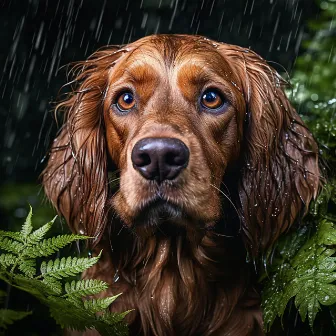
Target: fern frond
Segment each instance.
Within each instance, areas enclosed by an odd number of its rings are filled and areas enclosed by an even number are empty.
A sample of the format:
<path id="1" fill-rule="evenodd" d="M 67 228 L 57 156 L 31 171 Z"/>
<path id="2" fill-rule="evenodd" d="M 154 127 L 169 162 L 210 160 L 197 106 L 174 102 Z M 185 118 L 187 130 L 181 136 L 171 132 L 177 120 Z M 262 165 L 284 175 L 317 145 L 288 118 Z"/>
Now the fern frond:
<path id="1" fill-rule="evenodd" d="M 324 244 L 328 246 L 332 245 L 336 245 L 336 232 L 335 225 L 331 222 L 327 220 L 323 220 L 320 224 L 318 232 L 318 243 L 320 244 Z"/>
<path id="2" fill-rule="evenodd" d="M 32 314 L 32 312 L 28 311 L 29 312 L 17 311 L 16 311 L 8 309 L 0 309 L 0 328 L 2 328 L 6 329 L 8 325 L 13 324 L 15 321 L 20 320 L 27 316 Z"/>
<path id="3" fill-rule="evenodd" d="M 82 235 L 61 235 L 48 239 L 44 239 L 45 234 L 49 231 L 56 217 L 51 221 L 33 232 L 32 223 L 32 208 L 29 213 L 20 233 L 0 231 L 0 249 L 9 252 L 0 254 L 0 279 L 17 288 L 33 295 L 49 308 L 52 316 L 58 324 L 66 328 L 82 331 L 89 329 L 95 329 L 103 336 L 116 335 L 127 336 L 127 327 L 123 320 L 125 314 L 109 313 L 97 314 L 95 313 L 105 311 L 108 307 L 118 296 L 83 301 L 83 296 L 97 295 L 108 288 L 108 284 L 100 280 L 83 280 L 66 283 L 63 289 L 63 278 L 76 275 L 82 272 L 97 263 L 101 255 L 89 258 L 70 257 L 46 261 L 42 261 L 40 268 L 42 274 L 35 276 L 37 258 L 51 255 L 72 242 L 90 238 Z M 0 327 L 5 325 L 25 315 L 15 312 L 0 310 Z M 1 314 L 7 314 L 3 318 Z"/>
<path id="4" fill-rule="evenodd" d="M 103 298 L 93 299 L 84 300 L 84 306 L 85 308 L 93 313 L 95 313 L 103 311 L 109 307 L 111 303 L 115 301 L 121 294 L 120 294 L 110 297 Z"/>
<path id="5" fill-rule="evenodd" d="M 24 239 L 26 239 L 30 233 L 31 233 L 33 229 L 32 222 L 32 208 L 29 204 L 30 210 L 23 225 L 21 230 L 21 234 L 22 234 Z"/>
<path id="6" fill-rule="evenodd" d="M 75 305 L 71 302 L 61 298 L 51 297 L 49 302 L 51 315 L 62 328 L 73 329 L 80 331 L 83 331 L 87 329 L 96 329 L 101 336 L 108 336 L 112 335 L 119 336 L 127 336 L 127 327 L 125 323 L 119 320 L 117 316 L 115 316 L 115 323 L 110 317 L 110 324 L 105 322 L 101 316 L 92 313 L 87 310 L 83 307 L 79 307 Z"/>
<path id="7" fill-rule="evenodd" d="M 0 237 L 0 249 L 13 253 L 19 255 L 21 254 L 23 249 L 24 249 L 24 244 L 21 243 L 17 241 L 15 241 L 7 237 Z"/>
<path id="8" fill-rule="evenodd" d="M 21 232 L 17 232 L 7 231 L 0 230 L 0 237 L 7 237 L 11 238 L 20 242 L 24 242 L 23 236 Z"/>
<path id="9" fill-rule="evenodd" d="M 17 260 L 17 256 L 16 256 L 12 254 L 1 254 L 0 257 L 0 269 L 1 267 L 5 269 L 10 266 L 15 264 L 16 260 Z"/>
<path id="10" fill-rule="evenodd" d="M 15 287 L 31 294 L 41 300 L 43 300 L 47 297 L 51 296 L 52 295 L 57 295 L 57 291 L 56 291 L 52 288 L 41 281 L 34 278 L 27 278 L 26 276 L 20 275 L 15 275 L 11 284 Z"/>
<path id="11" fill-rule="evenodd" d="M 84 271 L 93 265 L 99 260 L 101 253 L 97 257 L 85 258 L 70 257 L 66 258 L 51 260 L 47 262 L 42 262 L 41 267 L 41 272 L 42 276 L 46 276 L 53 277 L 59 279 L 66 277 L 73 276 Z"/>
<path id="12" fill-rule="evenodd" d="M 46 276 L 42 281 L 46 286 L 50 288 L 56 295 L 61 295 L 63 291 L 62 288 L 62 283 L 55 279 L 56 278 Z"/>
<path id="13" fill-rule="evenodd" d="M 28 255 L 33 258 L 38 257 L 44 257 L 52 255 L 60 249 L 73 242 L 79 240 L 84 240 L 90 237 L 79 235 L 75 235 L 71 234 L 69 235 L 61 235 L 40 241 L 36 245 L 27 247 L 23 252 L 26 257 Z"/>
<path id="14" fill-rule="evenodd" d="M 29 260 L 20 260 L 20 262 L 18 266 L 19 270 L 25 275 L 30 278 L 32 278 L 35 276 L 36 272 L 36 264 L 35 260 L 31 259 L 27 259 Z"/>
<path id="15" fill-rule="evenodd" d="M 107 289 L 109 285 L 105 282 L 100 280 L 92 279 L 85 279 L 87 280 L 74 281 L 65 284 L 65 290 L 66 294 L 64 295 L 65 297 L 74 298 L 81 298 L 85 296 L 94 295 L 99 293 Z"/>
<path id="16" fill-rule="evenodd" d="M 263 311 L 265 327 L 268 331 L 276 316 L 282 316 L 285 310 L 287 304 L 292 297 L 295 297 L 294 302 L 303 322 L 308 315 L 309 324 L 312 330 L 314 321 L 317 314 L 321 309 L 321 305 L 329 306 L 336 304 L 336 285 L 332 283 L 336 282 L 336 248 L 334 247 L 336 243 L 336 228 L 331 222 L 324 220 L 319 223 L 317 231 L 311 238 L 306 241 L 296 234 L 285 238 L 285 244 L 281 243 L 277 247 L 281 249 L 276 254 L 275 261 L 278 257 L 278 264 L 272 271 L 272 275 L 264 287 L 263 294 Z M 298 244 L 293 243 L 293 237 L 298 237 Z"/>
<path id="17" fill-rule="evenodd" d="M 38 229 L 32 232 L 27 238 L 27 242 L 30 244 L 35 244 L 41 240 L 50 229 L 52 226 L 57 217 L 56 215 L 52 220 Z"/>
<path id="18" fill-rule="evenodd" d="M 133 310 L 129 310 L 122 313 L 120 313 L 110 312 L 108 309 L 101 314 L 99 316 L 100 319 L 106 323 L 110 325 L 116 324 L 117 323 L 122 322 L 126 315 L 127 316 Z"/>

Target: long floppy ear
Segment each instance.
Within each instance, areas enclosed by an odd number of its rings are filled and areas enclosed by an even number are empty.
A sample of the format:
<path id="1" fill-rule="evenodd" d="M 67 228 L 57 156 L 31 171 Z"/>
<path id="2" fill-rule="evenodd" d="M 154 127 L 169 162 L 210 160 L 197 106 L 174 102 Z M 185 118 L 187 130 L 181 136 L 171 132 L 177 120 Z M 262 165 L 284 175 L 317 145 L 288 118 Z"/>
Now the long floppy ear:
<path id="1" fill-rule="evenodd" d="M 97 242 L 102 233 L 106 223 L 106 211 L 105 206 L 108 190 L 107 164 L 103 110 L 103 101 L 107 83 L 108 73 L 117 61 L 128 50 L 112 47 L 96 52 L 86 61 L 77 64 L 72 71 L 75 78 L 71 83 L 74 87 L 65 100 L 58 104 L 56 111 L 63 113 L 64 121 L 63 125 L 58 136 L 54 141 L 50 151 L 50 155 L 47 165 L 42 174 L 43 182 L 46 194 L 59 213 L 64 216 L 72 231 L 95 237 Z"/>
<path id="2" fill-rule="evenodd" d="M 312 135 L 288 100 L 283 90 L 285 83 L 278 73 L 265 62 L 260 56 L 249 50 L 234 46 L 222 45 L 220 49 L 223 56 L 229 60 L 230 64 L 241 80 L 240 85 L 246 101 L 245 124 L 242 144 L 241 165 L 241 171 L 239 171 L 237 196 L 241 215 L 243 236 L 248 249 L 254 256 L 266 250 L 276 241 L 280 234 L 289 229 L 292 224 L 306 213 L 310 202 L 317 195 L 319 188 L 320 172 L 318 164 L 318 147 Z"/>

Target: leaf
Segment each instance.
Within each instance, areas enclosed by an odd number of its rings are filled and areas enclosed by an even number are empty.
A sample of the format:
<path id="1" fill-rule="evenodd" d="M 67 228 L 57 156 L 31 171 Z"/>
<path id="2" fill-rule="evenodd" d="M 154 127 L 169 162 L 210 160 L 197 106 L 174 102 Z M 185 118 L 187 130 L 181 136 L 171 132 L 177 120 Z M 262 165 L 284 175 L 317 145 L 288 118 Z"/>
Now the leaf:
<path id="1" fill-rule="evenodd" d="M 62 328 L 73 329 L 79 331 L 85 331 L 87 327 L 87 329 L 92 329 L 94 326 L 95 317 L 90 314 L 82 308 L 81 308 L 66 300 L 56 297 L 49 297 L 48 300 L 50 311 L 51 316 L 55 319 L 56 323 L 60 325 Z"/>
<path id="2" fill-rule="evenodd" d="M 41 267 L 41 272 L 43 276 L 53 277 L 59 279 L 66 277 L 73 276 L 84 271 L 93 265 L 100 259 L 101 253 L 97 257 L 85 258 L 70 257 L 66 258 L 51 260 L 47 262 L 42 262 Z"/>
<path id="3" fill-rule="evenodd" d="M 20 260 L 20 262 L 18 266 L 19 270 L 27 276 L 27 277 L 32 278 L 35 276 L 36 272 L 36 264 L 35 260 L 29 259 L 31 260 Z"/>
<path id="4" fill-rule="evenodd" d="M 93 299 L 84 300 L 84 307 L 91 312 L 94 313 L 100 312 L 108 308 L 112 302 L 113 302 L 122 294 L 120 294 L 110 297 L 103 298 Z"/>
<path id="5" fill-rule="evenodd" d="M 118 296 L 83 301 L 83 296 L 97 295 L 108 288 L 108 284 L 100 280 L 93 279 L 76 281 L 66 283 L 63 290 L 63 278 L 75 275 L 82 272 L 93 265 L 99 260 L 101 253 L 97 257 L 85 258 L 70 257 L 46 261 L 42 261 L 40 269 L 41 275 L 36 276 L 36 259 L 57 252 L 61 248 L 77 240 L 90 238 L 82 235 L 62 235 L 48 239 L 44 239 L 45 234 L 49 231 L 55 219 L 33 232 L 31 220 L 32 209 L 29 213 L 20 233 L 0 231 L 0 249 L 11 252 L 0 254 L 0 278 L 14 287 L 24 291 L 36 297 L 45 305 L 50 308 L 50 313 L 60 325 L 66 328 L 82 331 L 89 329 L 96 329 L 102 336 L 115 335 L 127 335 L 127 327 L 122 318 L 129 312 L 119 314 L 106 312 L 102 314 L 95 313 L 105 311 L 108 307 Z M 30 313 L 24 313 L 5 310 L 0 310 L 0 314 L 6 314 L 0 322 L 0 326 L 4 326 Z"/>
<path id="6" fill-rule="evenodd" d="M 1 254 L 0 257 L 0 267 L 3 267 L 5 269 L 10 266 L 16 263 L 17 257 L 15 255 L 11 254 Z"/>
<path id="7" fill-rule="evenodd" d="M 304 226 L 298 230 L 288 235 L 281 240 L 278 245 L 277 248 L 282 258 L 286 261 L 290 261 L 307 240 L 308 236 L 308 228 Z"/>
<path id="8" fill-rule="evenodd" d="M 50 229 L 52 226 L 57 217 L 56 215 L 52 220 L 38 229 L 32 232 L 27 238 L 27 242 L 30 244 L 35 244 L 41 240 Z"/>
<path id="9" fill-rule="evenodd" d="M 99 293 L 107 289 L 109 285 L 105 282 L 100 280 L 92 279 L 85 279 L 87 280 L 73 281 L 70 283 L 66 283 L 65 286 L 66 297 L 77 298 L 81 298 L 85 296 L 94 295 Z"/>
<path id="10" fill-rule="evenodd" d="M 23 236 L 21 232 L 16 232 L 6 231 L 0 230 L 0 237 L 7 237 L 11 238 L 20 242 L 24 242 Z"/>
<path id="11" fill-rule="evenodd" d="M 56 252 L 60 249 L 73 242 L 77 240 L 83 240 L 91 238 L 86 236 L 80 235 L 75 235 L 71 234 L 69 235 L 61 235 L 40 241 L 36 245 L 27 247 L 24 251 L 24 256 L 28 256 L 32 258 L 38 257 L 49 256 Z"/>
<path id="12" fill-rule="evenodd" d="M 61 295 L 63 291 L 62 284 L 62 283 L 55 279 L 56 278 L 46 276 L 42 281 L 55 295 Z"/>
<path id="13" fill-rule="evenodd" d="M 332 222 L 325 220 L 323 220 L 319 226 L 318 239 L 319 244 L 332 245 L 336 245 L 336 229 Z"/>
<path id="14" fill-rule="evenodd" d="M 269 331 L 276 317 L 282 315 L 290 298 L 294 295 L 290 290 L 286 290 L 286 284 L 289 279 L 293 278 L 294 274 L 294 269 L 288 264 L 285 263 L 279 266 L 276 272 L 268 282 L 266 286 L 264 287 L 262 295 L 262 301 L 263 315 L 264 323 L 266 331 Z"/>
<path id="15" fill-rule="evenodd" d="M 21 232 L 24 238 L 26 239 L 33 229 L 32 222 L 32 208 L 30 205 L 30 210 L 26 218 L 24 225 L 22 227 Z"/>
<path id="16" fill-rule="evenodd" d="M 314 321 L 317 314 L 321 309 L 321 305 L 329 306 L 336 303 L 336 287 L 333 283 L 336 279 L 336 249 L 330 247 L 335 229 L 332 223 L 322 220 L 316 233 L 308 240 L 304 244 L 295 255 L 291 253 L 282 253 L 282 257 L 290 263 L 284 263 L 275 270 L 273 275 L 266 285 L 263 292 L 263 301 L 264 319 L 266 330 L 269 330 L 276 316 L 282 316 L 288 301 L 295 296 L 295 305 L 298 310 L 303 321 L 308 317 L 310 327 L 313 328 Z"/>
<path id="17" fill-rule="evenodd" d="M 28 278 L 22 275 L 16 275 L 14 276 L 12 285 L 17 288 L 29 293 L 34 296 L 43 301 L 47 296 L 57 294 L 52 288 L 41 281 L 33 278 L 33 279 Z"/>
<path id="18" fill-rule="evenodd" d="M 20 255 L 23 249 L 24 249 L 24 245 L 21 243 L 13 240 L 6 237 L 0 237 L 0 249 L 5 250 L 12 253 L 19 255 Z"/>
<path id="19" fill-rule="evenodd" d="M 127 336 L 127 327 L 125 323 L 121 322 L 125 315 L 126 314 L 117 314 L 115 313 L 105 317 L 94 314 L 83 307 L 79 307 L 75 305 L 70 301 L 65 300 L 61 298 L 52 297 L 48 298 L 51 315 L 62 328 L 73 329 L 80 331 L 83 331 L 87 329 L 95 329 L 103 336 L 118 335 L 123 336 Z"/>
<path id="20" fill-rule="evenodd" d="M 110 325 L 120 322 L 133 310 L 129 310 L 122 313 L 109 312 L 108 310 L 103 313 L 104 314 L 98 315 L 101 320 Z"/>
<path id="21" fill-rule="evenodd" d="M 22 319 L 27 316 L 32 314 L 32 312 L 28 311 L 29 312 L 17 311 L 16 311 L 8 309 L 0 309 L 0 328 L 2 328 L 6 329 L 7 325 L 13 324 L 14 322 Z"/>

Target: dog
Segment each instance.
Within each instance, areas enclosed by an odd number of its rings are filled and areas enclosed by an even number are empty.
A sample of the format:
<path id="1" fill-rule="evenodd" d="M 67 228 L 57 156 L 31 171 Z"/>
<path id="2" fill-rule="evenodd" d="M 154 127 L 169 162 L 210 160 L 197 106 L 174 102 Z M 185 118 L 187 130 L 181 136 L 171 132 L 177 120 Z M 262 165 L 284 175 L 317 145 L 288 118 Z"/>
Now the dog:
<path id="1" fill-rule="evenodd" d="M 47 165 L 42 175 L 46 194 L 74 232 L 94 237 L 91 243 L 93 254 L 103 249 L 103 255 L 99 263 L 84 273 L 83 278 L 98 278 L 110 283 L 106 295 L 124 293 L 111 307 L 112 311 L 120 312 L 134 308 L 126 317 L 131 335 L 207 335 L 255 336 L 264 334 L 259 292 L 252 260 L 264 255 L 274 244 L 282 233 L 286 232 L 305 215 L 310 202 L 318 193 L 320 176 L 317 144 L 284 93 L 285 81 L 258 55 L 249 49 L 213 41 L 201 36 L 179 35 L 153 35 L 121 47 L 109 46 L 74 66 L 70 92 L 56 109 L 64 116 L 64 123 L 51 148 Z"/>

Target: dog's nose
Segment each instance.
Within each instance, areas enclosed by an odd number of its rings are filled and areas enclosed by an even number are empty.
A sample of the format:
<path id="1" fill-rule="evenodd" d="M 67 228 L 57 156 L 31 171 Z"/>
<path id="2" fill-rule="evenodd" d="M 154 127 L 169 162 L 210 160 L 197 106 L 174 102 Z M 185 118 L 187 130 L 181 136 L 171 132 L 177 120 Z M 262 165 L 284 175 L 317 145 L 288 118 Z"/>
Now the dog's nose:
<path id="1" fill-rule="evenodd" d="M 131 155 L 133 166 L 142 176 L 149 180 L 156 180 L 157 182 L 161 182 L 165 180 L 171 180 L 177 177 L 182 170 L 188 165 L 189 157 L 189 152 L 188 148 L 181 140 L 174 138 L 145 138 L 138 141 L 133 148 Z"/>

